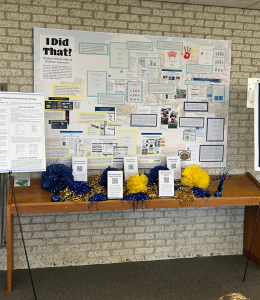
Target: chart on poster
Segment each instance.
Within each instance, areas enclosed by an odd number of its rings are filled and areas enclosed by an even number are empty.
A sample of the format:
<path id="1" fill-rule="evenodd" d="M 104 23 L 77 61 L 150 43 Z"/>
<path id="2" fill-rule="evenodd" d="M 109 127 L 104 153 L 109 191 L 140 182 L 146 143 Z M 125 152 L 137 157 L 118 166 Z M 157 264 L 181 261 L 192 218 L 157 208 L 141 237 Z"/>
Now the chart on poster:
<path id="1" fill-rule="evenodd" d="M 105 168 L 109 164 L 119 168 L 122 167 L 123 157 L 129 155 L 138 155 L 138 167 L 149 168 L 166 163 L 166 156 L 179 156 L 182 168 L 192 162 L 205 167 L 222 167 L 226 164 L 231 51 L 231 41 L 123 34 L 102 32 L 88 32 L 41 28 L 34 28 L 34 93 L 44 93 L 45 105 L 45 119 L 46 147 L 70 147 L 71 156 L 77 156 L 80 145 L 85 144 L 84 155 L 89 156 L 91 163 L 90 168 Z M 66 150 L 60 159 L 68 159 Z M 206 149 L 218 149 L 213 152 Z"/>

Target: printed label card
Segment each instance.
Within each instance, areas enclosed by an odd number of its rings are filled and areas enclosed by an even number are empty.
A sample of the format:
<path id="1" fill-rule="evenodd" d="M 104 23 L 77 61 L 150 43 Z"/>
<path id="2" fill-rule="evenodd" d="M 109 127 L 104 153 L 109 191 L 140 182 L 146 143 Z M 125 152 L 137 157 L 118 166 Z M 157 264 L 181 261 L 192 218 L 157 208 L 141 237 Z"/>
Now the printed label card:
<path id="1" fill-rule="evenodd" d="M 159 170 L 159 197 L 174 197 L 174 171 L 172 170 Z"/>
<path id="2" fill-rule="evenodd" d="M 108 171 L 107 174 L 107 191 L 108 199 L 122 199 L 123 197 L 123 171 Z"/>
<path id="3" fill-rule="evenodd" d="M 87 181 L 87 157 L 78 157 L 74 156 L 76 157 L 72 157 L 72 165 L 74 180 L 77 181 Z"/>
<path id="4" fill-rule="evenodd" d="M 167 167 L 169 170 L 173 170 L 174 172 L 175 181 L 176 180 L 180 180 L 181 178 L 181 170 L 180 157 L 178 156 L 167 156 Z"/>
<path id="5" fill-rule="evenodd" d="M 128 180 L 132 175 L 135 176 L 138 171 L 138 167 L 137 156 L 128 156 L 124 157 L 124 176 L 125 180 Z"/>

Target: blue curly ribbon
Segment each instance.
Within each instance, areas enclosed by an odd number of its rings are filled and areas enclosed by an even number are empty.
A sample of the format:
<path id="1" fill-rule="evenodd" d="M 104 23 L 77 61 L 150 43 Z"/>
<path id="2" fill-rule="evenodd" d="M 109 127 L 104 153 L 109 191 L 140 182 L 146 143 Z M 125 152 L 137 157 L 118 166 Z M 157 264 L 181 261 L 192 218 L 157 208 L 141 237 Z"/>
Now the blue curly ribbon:
<path id="1" fill-rule="evenodd" d="M 123 200 L 124 202 L 127 201 L 131 203 L 131 201 L 133 202 L 132 204 L 135 211 L 138 206 L 138 203 L 142 203 L 142 209 L 144 209 L 144 205 L 147 199 L 151 199 L 148 195 L 147 193 L 139 192 L 137 193 L 133 193 L 123 197 Z"/>
<path id="2" fill-rule="evenodd" d="M 90 209 L 90 207 L 92 211 L 92 208 L 92 207 L 94 203 L 96 203 L 96 207 L 98 211 L 98 202 L 102 202 L 107 200 L 108 198 L 106 197 L 108 196 L 102 193 L 98 193 L 94 195 L 89 198 L 89 202 L 88 209 Z"/>
<path id="3" fill-rule="evenodd" d="M 174 190 L 176 191 L 181 187 L 183 187 L 183 185 L 179 184 L 181 185 L 174 185 Z"/>
<path id="4" fill-rule="evenodd" d="M 101 178 L 99 184 L 100 182 L 100 185 L 107 187 L 107 172 L 110 171 L 119 171 L 119 169 L 113 167 L 107 166 L 109 167 L 105 169 L 101 175 Z"/>
<path id="5" fill-rule="evenodd" d="M 201 188 L 195 187 L 193 187 L 193 193 L 195 197 L 200 198 L 211 197 L 211 195 L 209 191 Z"/>
<path id="6" fill-rule="evenodd" d="M 72 191 L 77 194 L 85 194 L 89 192 L 90 192 L 91 188 L 91 187 L 84 182 L 82 181 L 74 181 L 74 183 L 69 187 L 71 191 Z"/>

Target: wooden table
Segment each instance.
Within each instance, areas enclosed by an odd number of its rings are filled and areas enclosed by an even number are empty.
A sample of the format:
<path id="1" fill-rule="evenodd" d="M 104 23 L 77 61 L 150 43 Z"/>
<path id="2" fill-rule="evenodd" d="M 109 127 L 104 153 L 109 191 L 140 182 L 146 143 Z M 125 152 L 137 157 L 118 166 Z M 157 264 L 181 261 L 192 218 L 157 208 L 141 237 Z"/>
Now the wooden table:
<path id="1" fill-rule="evenodd" d="M 208 199 L 196 198 L 190 207 L 210 207 L 233 206 L 245 206 L 244 247 L 243 249 L 244 255 L 247 255 L 250 247 L 251 239 L 254 226 L 255 218 L 260 199 L 260 183 L 249 173 L 242 175 L 233 175 L 224 182 L 223 196 L 220 198 L 213 197 Z M 71 212 L 88 211 L 88 203 L 60 202 L 55 203 L 50 201 L 52 194 L 45 190 L 41 189 L 40 184 L 40 179 L 31 179 L 30 187 L 14 187 L 18 208 L 19 214 L 51 213 L 60 212 Z M 13 224 L 13 217 L 16 213 L 16 210 L 10 185 L 9 187 L 7 205 L 7 290 L 9 294 L 12 290 L 14 266 L 14 247 Z M 146 201 L 145 209 L 162 208 L 175 208 L 182 207 L 179 201 L 173 198 L 161 198 Z M 123 203 L 123 201 L 117 200 L 109 200 L 98 204 L 98 210 L 122 210 L 133 209 L 132 205 L 128 202 Z M 260 232 L 260 228 L 257 230 L 251 256 L 252 260 L 260 266 Z M 209 190 L 213 196 L 220 181 L 212 179 L 216 176 L 211 176 Z M 97 210 L 96 205 L 93 205 L 92 210 Z"/>

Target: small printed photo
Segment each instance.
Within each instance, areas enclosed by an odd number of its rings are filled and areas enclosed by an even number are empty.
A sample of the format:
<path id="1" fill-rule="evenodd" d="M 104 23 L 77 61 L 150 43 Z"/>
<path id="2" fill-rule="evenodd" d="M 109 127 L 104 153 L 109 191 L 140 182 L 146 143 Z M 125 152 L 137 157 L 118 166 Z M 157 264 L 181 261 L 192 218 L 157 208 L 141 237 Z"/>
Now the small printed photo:
<path id="1" fill-rule="evenodd" d="M 177 113 L 173 112 L 171 112 L 169 117 L 168 128 L 173 129 L 177 129 L 177 123 L 178 125 L 177 118 Z"/>
<path id="2" fill-rule="evenodd" d="M 161 125 L 167 125 L 169 121 L 169 111 L 172 109 L 168 107 L 164 107 L 162 108 L 161 109 Z"/>
<path id="3" fill-rule="evenodd" d="M 187 91 L 183 89 L 178 89 L 176 90 L 177 92 L 177 99 L 186 99 L 187 95 L 186 97 Z"/>

